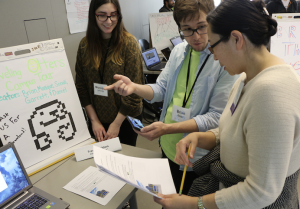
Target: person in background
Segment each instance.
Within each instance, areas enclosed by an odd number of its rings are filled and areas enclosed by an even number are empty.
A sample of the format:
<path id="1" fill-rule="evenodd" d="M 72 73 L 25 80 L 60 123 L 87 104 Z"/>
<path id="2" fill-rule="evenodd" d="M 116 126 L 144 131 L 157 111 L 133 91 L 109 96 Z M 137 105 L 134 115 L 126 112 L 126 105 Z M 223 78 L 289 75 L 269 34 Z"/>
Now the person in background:
<path id="1" fill-rule="evenodd" d="M 272 14 L 275 13 L 293 13 L 297 12 L 297 4 L 295 0 L 270 0 L 266 7 L 268 11 L 270 16 L 272 17 Z"/>
<path id="2" fill-rule="evenodd" d="M 238 76 L 231 76 L 220 66 L 219 62 L 215 61 L 209 50 L 206 15 L 214 9 L 214 0 L 195 0 L 191 1 L 181 0 L 177 0 L 175 6 L 173 16 L 180 30 L 186 41 L 176 46 L 171 53 L 170 58 L 165 67 L 160 74 L 155 84 L 144 85 L 140 85 L 133 82 L 127 77 L 119 75 L 114 75 L 114 79 L 120 80 L 106 89 L 112 89 L 124 96 L 135 94 L 140 96 L 152 103 L 157 102 L 164 101 L 161 115 L 160 122 L 155 122 L 150 125 L 143 128 L 137 133 L 150 140 L 160 137 L 160 145 L 162 149 L 163 158 L 168 158 L 173 180 L 177 191 L 179 191 L 184 166 L 179 166 L 174 160 L 176 152 L 176 143 L 190 133 L 197 131 L 206 131 L 210 129 L 218 127 L 219 118 L 227 101 L 229 92 Z M 186 179 L 182 194 L 187 194 L 189 188 L 194 180 L 197 176 L 190 168 L 186 175 Z M 200 148 L 196 151 L 194 159 L 199 159 L 209 151 Z"/>
<path id="3" fill-rule="evenodd" d="M 163 0 L 164 4 L 164 6 L 158 11 L 161 12 L 172 12 L 175 4 L 175 0 Z"/>
<path id="4" fill-rule="evenodd" d="M 133 81 L 140 84 L 144 84 L 144 77 L 142 69 L 142 63 L 141 50 L 136 38 L 127 32 L 123 24 L 121 9 L 118 0 L 92 0 L 90 4 L 88 26 L 86 36 L 81 40 L 78 50 L 75 71 L 76 69 L 76 79 L 75 83 L 81 104 L 84 107 L 91 122 L 92 133 L 99 142 L 119 136 L 121 143 L 136 146 L 137 134 L 133 131 L 129 122 L 125 120 L 125 116 L 129 115 L 136 118 L 141 119 L 142 103 L 142 98 L 136 95 L 132 95 L 125 97 L 115 93 L 103 90 L 104 86 L 114 83 L 113 75 L 117 73 L 128 77 Z"/>
<path id="5" fill-rule="evenodd" d="M 297 186 L 300 164 L 300 94 L 300 79 L 293 67 L 287 64 L 281 59 L 269 53 L 265 46 L 270 40 L 270 36 L 276 35 L 277 27 L 277 22 L 268 15 L 264 3 L 260 0 L 253 1 L 247 0 L 226 0 L 207 16 L 209 41 L 211 45 L 210 49 L 214 56 L 230 75 L 243 73 L 232 88 L 227 104 L 220 119 L 218 128 L 203 132 L 192 133 L 178 143 L 175 161 L 180 164 L 186 164 L 193 167 L 200 174 L 205 168 L 199 164 L 207 164 L 209 172 L 195 180 L 187 196 L 175 194 L 169 195 L 161 195 L 162 199 L 155 198 L 156 202 L 162 205 L 164 209 L 188 208 L 211 209 L 257 209 L 261 208 L 276 209 L 299 209 Z M 205 149 L 212 150 L 209 154 L 193 164 L 186 158 L 186 149 L 191 146 L 190 157 L 193 158 L 195 148 L 200 147 Z"/>

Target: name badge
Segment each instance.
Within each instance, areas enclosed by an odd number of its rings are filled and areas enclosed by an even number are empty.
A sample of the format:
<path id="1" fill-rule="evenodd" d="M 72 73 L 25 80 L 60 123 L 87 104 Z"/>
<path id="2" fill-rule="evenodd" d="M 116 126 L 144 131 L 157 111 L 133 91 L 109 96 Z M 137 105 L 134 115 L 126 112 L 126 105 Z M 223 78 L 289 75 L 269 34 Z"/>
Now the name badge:
<path id="1" fill-rule="evenodd" d="M 97 146 L 110 151 L 115 151 L 122 150 L 122 147 L 120 141 L 118 137 L 115 138 L 100 142 L 85 146 L 75 149 L 74 151 L 77 163 L 79 161 L 80 161 L 91 158 L 93 158 L 93 146 Z"/>
<path id="2" fill-rule="evenodd" d="M 185 121 L 190 119 L 190 113 L 191 113 L 190 109 L 185 108 L 174 105 L 173 104 L 172 119 L 173 120 L 179 122 Z"/>
<path id="3" fill-rule="evenodd" d="M 108 85 L 105 84 L 100 84 L 94 83 L 94 95 L 103 96 L 109 97 L 108 96 L 108 92 L 109 91 L 102 89 Z"/>
<path id="4" fill-rule="evenodd" d="M 241 82 L 238 89 L 232 104 L 230 108 L 232 114 L 233 116 L 233 112 L 234 113 L 239 101 L 240 96 L 244 86 L 244 81 L 241 81 Z"/>

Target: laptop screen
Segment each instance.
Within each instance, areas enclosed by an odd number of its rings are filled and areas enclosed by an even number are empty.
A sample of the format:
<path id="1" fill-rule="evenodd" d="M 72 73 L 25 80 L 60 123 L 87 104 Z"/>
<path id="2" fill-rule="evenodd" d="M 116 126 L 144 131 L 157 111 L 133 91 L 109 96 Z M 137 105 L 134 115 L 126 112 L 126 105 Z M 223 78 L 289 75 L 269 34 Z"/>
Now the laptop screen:
<path id="1" fill-rule="evenodd" d="M 174 46 L 175 46 L 183 42 L 181 38 L 181 37 L 178 36 L 178 37 L 170 39 L 170 40 Z"/>
<path id="2" fill-rule="evenodd" d="M 11 146 L 7 146 L 10 148 L 4 150 L 0 149 L 1 150 L 2 150 L 0 154 L 0 205 L 15 195 L 28 186 L 29 186 L 29 182 L 27 180 L 27 175 L 25 175 L 22 169 L 22 165 L 18 160 L 15 153 L 13 148 Z"/>
<path id="3" fill-rule="evenodd" d="M 148 67 L 152 65 L 156 64 L 160 62 L 160 60 L 155 48 L 151 48 L 153 49 L 150 49 L 146 51 L 143 52 L 142 55 L 146 65 Z"/>

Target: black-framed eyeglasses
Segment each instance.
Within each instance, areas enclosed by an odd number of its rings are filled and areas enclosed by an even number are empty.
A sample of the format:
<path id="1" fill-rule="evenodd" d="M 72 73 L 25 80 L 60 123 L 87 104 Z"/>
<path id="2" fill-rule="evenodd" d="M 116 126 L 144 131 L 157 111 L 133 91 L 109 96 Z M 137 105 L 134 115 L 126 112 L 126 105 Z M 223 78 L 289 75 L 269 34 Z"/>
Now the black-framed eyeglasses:
<path id="1" fill-rule="evenodd" d="M 218 41 L 214 44 L 209 47 L 208 48 L 212 55 L 213 53 L 214 55 L 214 51 L 213 48 L 218 45 L 221 41 L 225 40 L 226 37 L 225 36 L 223 37 Z"/>
<path id="2" fill-rule="evenodd" d="M 181 31 L 183 36 L 185 37 L 189 37 L 194 35 L 194 31 L 195 32 L 199 35 L 202 35 L 207 34 L 207 26 L 200 26 L 199 28 L 195 29 L 179 30 Z"/>
<path id="3" fill-rule="evenodd" d="M 111 21 L 114 22 L 118 20 L 120 16 L 119 14 L 113 14 L 110 16 L 99 14 L 95 14 L 95 15 L 99 21 L 104 22 L 108 20 L 109 17 Z"/>

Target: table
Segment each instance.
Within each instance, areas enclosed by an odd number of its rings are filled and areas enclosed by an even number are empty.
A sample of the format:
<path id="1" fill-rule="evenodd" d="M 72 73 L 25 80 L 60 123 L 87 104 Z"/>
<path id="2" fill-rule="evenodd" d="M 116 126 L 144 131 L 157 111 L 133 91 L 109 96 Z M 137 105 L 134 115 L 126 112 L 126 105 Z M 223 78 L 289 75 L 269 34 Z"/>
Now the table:
<path id="1" fill-rule="evenodd" d="M 149 71 L 146 66 L 144 61 L 143 63 L 143 73 L 146 74 L 154 74 L 158 75 L 163 71 Z M 163 60 L 163 55 L 161 54 L 159 54 L 159 59 L 160 57 L 161 62 L 167 62 Z"/>
<path id="2" fill-rule="evenodd" d="M 163 71 L 149 71 L 143 62 L 143 73 L 146 74 L 154 74 L 158 75 Z"/>
<path id="3" fill-rule="evenodd" d="M 89 166 L 95 166 L 94 160 L 93 158 L 86 160 L 77 162 L 74 155 L 30 177 L 30 179 L 35 186 L 57 197 L 62 199 L 70 204 L 70 209 L 80 209 L 84 208 L 93 209 L 121 209 L 124 204 L 129 201 L 130 203 L 131 209 L 136 209 L 137 207 L 135 193 L 138 189 L 127 184 L 120 190 L 106 206 L 103 206 L 90 200 L 76 194 L 62 188 Z M 122 144 L 122 150 L 117 152 L 118 153 L 123 154 L 129 156 L 145 158 L 161 158 L 161 153 L 156 152 L 140 148 Z"/>

